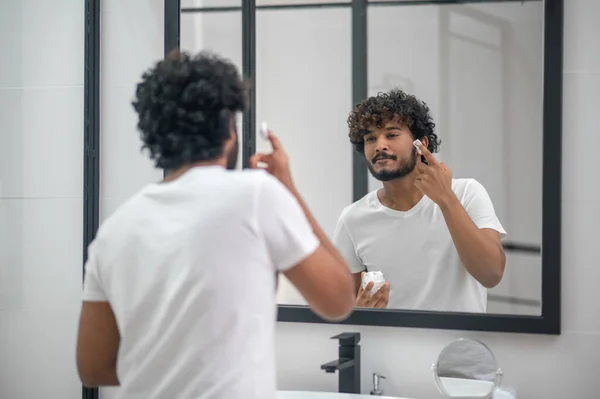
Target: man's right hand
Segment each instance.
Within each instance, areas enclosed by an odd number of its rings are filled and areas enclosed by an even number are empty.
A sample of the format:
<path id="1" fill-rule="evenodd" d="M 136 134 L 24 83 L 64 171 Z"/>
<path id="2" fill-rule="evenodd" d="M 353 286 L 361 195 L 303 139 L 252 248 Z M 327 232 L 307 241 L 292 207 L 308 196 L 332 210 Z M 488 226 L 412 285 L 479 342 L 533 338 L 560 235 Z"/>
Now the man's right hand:
<path id="1" fill-rule="evenodd" d="M 377 291 L 373 294 L 371 294 L 371 290 L 375 284 L 373 282 L 369 282 L 365 288 L 363 289 L 361 282 L 356 301 L 356 307 L 373 308 L 387 308 L 389 300 L 390 284 L 387 282 Z M 364 274 L 364 271 L 361 275 L 361 281 Z"/>
<path id="2" fill-rule="evenodd" d="M 252 156 L 249 161 L 250 167 L 253 169 L 261 168 L 258 165 L 259 162 L 266 164 L 266 170 L 278 179 L 287 188 L 294 193 L 294 186 L 291 175 L 288 157 L 279 139 L 269 130 L 269 137 L 273 150 L 270 154 L 264 154 L 258 153 Z"/>

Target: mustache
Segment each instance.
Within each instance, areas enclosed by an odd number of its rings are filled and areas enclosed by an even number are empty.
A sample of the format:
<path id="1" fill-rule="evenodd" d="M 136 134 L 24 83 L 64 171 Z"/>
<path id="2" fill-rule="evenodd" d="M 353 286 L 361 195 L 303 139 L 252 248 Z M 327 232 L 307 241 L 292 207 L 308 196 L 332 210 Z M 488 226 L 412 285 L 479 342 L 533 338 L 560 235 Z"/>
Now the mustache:
<path id="1" fill-rule="evenodd" d="M 384 153 L 379 153 L 374 156 L 371 161 L 372 163 L 376 163 L 379 160 L 384 159 L 397 160 L 397 158 L 395 155 Z"/>

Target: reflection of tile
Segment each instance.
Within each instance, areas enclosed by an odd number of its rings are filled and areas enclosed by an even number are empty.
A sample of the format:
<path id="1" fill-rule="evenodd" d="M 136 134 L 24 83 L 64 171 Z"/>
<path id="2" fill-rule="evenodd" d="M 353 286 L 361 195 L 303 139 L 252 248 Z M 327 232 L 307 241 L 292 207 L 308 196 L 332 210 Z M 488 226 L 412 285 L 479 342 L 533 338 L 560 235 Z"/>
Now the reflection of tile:
<path id="1" fill-rule="evenodd" d="M 334 3 L 344 3 L 348 4 L 351 3 L 351 0 L 256 0 L 256 5 L 259 6 L 284 5 L 296 5 L 311 4 Z M 221 0 L 209 0 L 209 2 L 215 2 Z M 235 0 L 226 0 L 232 2 Z"/>
<path id="2" fill-rule="evenodd" d="M 164 8 L 162 0 L 140 0 L 123 2 L 112 0 L 103 5 L 101 23 L 102 36 L 101 45 L 101 60 L 102 86 L 115 85 L 132 85 L 138 82 L 143 72 L 164 57 Z"/>
<path id="3" fill-rule="evenodd" d="M 541 316 L 541 305 L 538 300 L 538 304 L 522 304 L 506 303 L 502 300 L 494 300 L 494 298 L 488 297 L 487 313 L 490 314 L 515 315 Z"/>
<path id="4" fill-rule="evenodd" d="M 351 9 L 332 9 L 265 11 L 257 14 L 257 122 L 265 120 L 279 137 L 289 155 L 293 175 L 298 188 L 317 219 L 327 234 L 332 234 L 342 209 L 352 202 L 352 148 L 349 142 L 346 121 L 352 103 L 351 46 Z M 257 137 L 257 151 L 270 151 L 270 144 Z M 293 25 L 298 29 L 288 29 Z M 300 68 L 299 60 L 304 60 Z"/>
<path id="5" fill-rule="evenodd" d="M 384 73 L 382 78 L 382 82 L 373 86 L 368 89 L 369 95 L 375 95 L 380 92 L 385 92 L 389 91 L 393 89 L 399 89 L 407 93 L 413 94 L 415 91 L 415 86 L 413 80 L 403 76 L 399 75 Z"/>
<path id="6" fill-rule="evenodd" d="M 570 72 L 581 71 L 600 72 L 600 52 L 598 48 L 597 38 L 600 33 L 600 29 L 597 23 L 597 16 L 600 15 L 600 2 L 595 0 L 570 0 L 565 1 L 564 12 L 564 72 Z"/>
<path id="7" fill-rule="evenodd" d="M 110 217 L 120 206 L 126 202 L 128 198 L 100 198 L 100 219 L 101 223 Z"/>
<path id="8" fill-rule="evenodd" d="M 83 87 L 57 87 L 57 88 L 0 90 L 0 106 L 3 111 L 3 116 L 0 120 L 0 150 L 0 178 L 3 182 L 3 191 L 0 195 L 8 197 L 82 197 L 83 143 Z M 57 153 L 56 146 L 60 151 L 60 156 Z"/>
<path id="9" fill-rule="evenodd" d="M 82 199 L 27 199 L 25 200 L 1 200 L 0 205 L 0 260 L 2 264 L 2 277 L 0 295 L 0 309 L 6 310 L 25 309 L 40 310 L 57 309 L 80 301 L 81 296 L 83 259 L 82 235 L 83 225 Z"/>
<path id="10" fill-rule="evenodd" d="M 278 280 L 277 295 L 277 303 L 281 305 L 307 305 L 306 301 L 294 285 L 281 273 Z"/>
<path id="11" fill-rule="evenodd" d="M 540 255 L 530 254 L 523 254 L 511 252 L 506 252 L 506 266 L 504 275 L 502 281 L 498 286 L 488 290 L 488 294 L 527 300 L 541 300 L 542 259 Z"/>
<path id="12" fill-rule="evenodd" d="M 213 51 L 233 62 L 241 73 L 242 69 L 242 16 L 241 11 L 239 12 L 187 13 L 181 14 L 181 45 L 183 49 L 193 52 L 197 52 L 202 50 Z"/>
<path id="13" fill-rule="evenodd" d="M 222 7 L 241 6 L 242 0 L 181 0 L 180 3 L 181 8 L 196 7 Z M 257 4 L 261 1 L 258 0 Z"/>
<path id="14" fill-rule="evenodd" d="M 100 164 L 101 185 L 100 190 L 102 197 L 117 198 L 127 198 L 137 191 L 143 186 L 148 183 L 160 180 L 163 174 L 162 170 L 155 169 L 146 152 L 141 151 L 142 142 L 136 127 L 137 116 L 131 105 L 134 93 L 133 85 L 120 87 L 111 86 L 104 91 L 101 99 L 102 107 L 102 114 Z"/>

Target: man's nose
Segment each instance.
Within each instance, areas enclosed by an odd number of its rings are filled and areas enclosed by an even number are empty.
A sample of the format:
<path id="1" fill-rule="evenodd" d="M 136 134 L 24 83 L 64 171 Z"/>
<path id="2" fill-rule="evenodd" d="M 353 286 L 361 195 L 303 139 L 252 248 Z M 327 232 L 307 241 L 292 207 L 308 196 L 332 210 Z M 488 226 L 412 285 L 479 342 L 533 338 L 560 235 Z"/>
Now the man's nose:
<path id="1" fill-rule="evenodd" d="M 389 150 L 388 144 L 386 140 L 384 139 L 379 139 L 377 143 L 376 151 L 380 152 L 384 152 Z"/>

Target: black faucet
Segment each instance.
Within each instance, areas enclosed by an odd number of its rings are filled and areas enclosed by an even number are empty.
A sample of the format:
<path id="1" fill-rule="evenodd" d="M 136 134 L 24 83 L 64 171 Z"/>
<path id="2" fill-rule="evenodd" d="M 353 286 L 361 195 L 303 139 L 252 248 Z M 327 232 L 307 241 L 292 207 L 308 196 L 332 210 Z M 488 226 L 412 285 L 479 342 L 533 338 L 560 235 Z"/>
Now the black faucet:
<path id="1" fill-rule="evenodd" d="M 349 333 L 347 332 L 331 337 L 339 340 L 339 358 L 335 360 L 322 365 L 320 367 L 328 373 L 333 373 L 337 370 L 339 374 L 338 392 L 342 393 L 352 393 L 361 394 L 361 385 L 360 380 L 361 374 L 360 337 L 360 333 Z"/>

